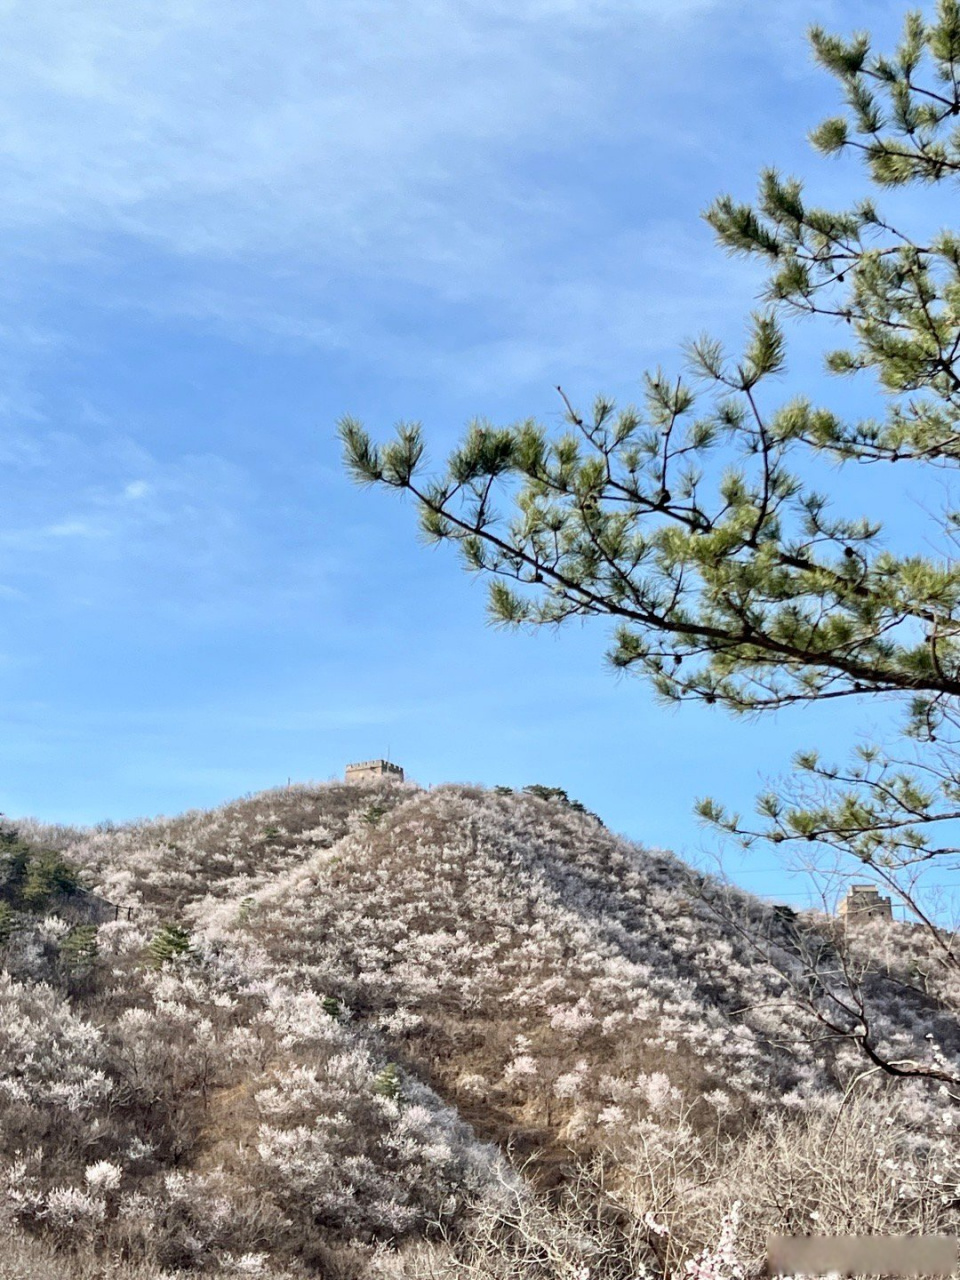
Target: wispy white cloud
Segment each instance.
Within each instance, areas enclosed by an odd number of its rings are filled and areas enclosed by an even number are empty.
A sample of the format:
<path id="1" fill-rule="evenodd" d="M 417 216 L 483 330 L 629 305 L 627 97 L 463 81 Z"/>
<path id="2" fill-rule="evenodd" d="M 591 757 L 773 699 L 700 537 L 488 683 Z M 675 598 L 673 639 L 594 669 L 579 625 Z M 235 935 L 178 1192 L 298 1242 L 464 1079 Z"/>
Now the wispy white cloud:
<path id="1" fill-rule="evenodd" d="M 733 32 L 756 47 L 780 50 L 785 77 L 799 74 L 799 33 L 811 18 L 846 23 L 857 15 L 835 0 L 670 0 L 423 0 L 341 0 L 317 5 L 303 0 L 156 0 L 47 0 L 35 5 L 0 3 L 0 144 L 6 177 L 0 196 L 0 230 L 6 236 L 8 289 L 22 297 L 37 273 L 64 261 L 91 273 L 104 306 L 141 308 L 233 332 L 345 351 L 377 339 L 409 360 L 411 324 L 396 318 L 424 297 L 440 307 L 487 309 L 515 328 L 512 357 L 518 376 L 556 341 L 569 342 L 596 292 L 606 294 L 605 330 L 637 303 L 634 264 L 615 261 L 603 245 L 617 230 L 600 194 L 576 182 L 578 158 L 622 140 L 632 149 L 611 163 L 637 165 L 636 182 L 644 184 L 642 143 L 677 148 L 678 164 L 697 164 L 712 145 L 685 122 L 679 103 L 711 91 L 715 60 L 732 58 Z M 56 342 L 59 334 L 21 325 L 15 343 Z M 563 256 L 563 279 L 547 280 L 543 264 Z M 663 224 L 657 249 L 666 252 L 678 238 Z M 656 313 L 668 300 L 646 287 L 648 308 Z M 590 247 L 575 260 L 568 251 L 578 235 Z M 551 308 L 549 332 L 540 332 L 538 308 Z"/>
<path id="2" fill-rule="evenodd" d="M 440 0 L 414 6 L 381 0 L 344 0 L 339 4 L 158 0 L 131 7 L 119 0 L 48 0 L 43 5 L 4 5 L 0 77 L 6 179 L 0 219 L 5 226 L 123 230 L 187 253 L 273 252 L 307 240 L 316 248 L 335 230 L 338 250 L 358 258 L 380 257 L 383 232 L 394 242 L 423 220 L 445 233 L 427 252 L 442 261 L 459 239 L 470 244 L 477 231 L 447 223 L 449 183 L 477 181 L 473 204 L 483 205 L 489 146 L 523 144 L 590 127 L 604 101 L 604 84 L 582 74 L 592 39 L 615 26 L 622 39 L 647 39 L 669 11 L 671 21 L 712 6 L 710 0 L 662 6 L 645 2 L 532 0 L 509 5 Z"/>
<path id="3" fill-rule="evenodd" d="M 466 392 L 534 382 L 634 380 L 665 346 L 715 322 L 733 298 L 750 299 L 743 272 L 715 253 L 692 208 L 686 220 L 608 212 L 604 190 L 591 190 L 563 167 L 595 148 L 644 137 L 701 159 L 707 143 L 685 131 L 669 104 L 708 86 L 678 84 L 688 66 L 703 67 L 712 42 L 764 12 L 755 39 L 776 42 L 810 16 L 839 19 L 837 0 L 787 1 L 772 14 L 758 0 L 424 0 L 347 0 L 314 6 L 303 0 L 144 0 L 47 0 L 35 6 L 0 0 L 0 143 L 5 169 L 0 221 L 7 243 L 6 303 L 19 302 L 15 286 L 64 261 L 83 265 L 86 291 L 105 305 L 215 328 L 250 342 L 271 341 L 346 353 L 372 350 L 382 371 L 408 369 Z M 37 359 L 77 360 L 86 336 L 14 314 L 0 329 L 7 354 L 0 358 L 0 463 L 53 478 L 25 513 L 7 507 L 5 545 L 47 556 L 50 543 L 73 544 L 101 566 L 120 547 L 126 563 L 147 563 L 159 543 L 190 581 L 224 568 L 252 502 L 249 478 L 226 460 L 192 454 L 163 464 L 112 427 L 98 405 L 72 403 L 72 435 L 51 419 L 52 408 L 2 367 L 13 349 Z"/>
<path id="4" fill-rule="evenodd" d="M 5 470 L 9 491 L 0 538 L 0 570 L 5 580 L 32 594 L 54 592 L 61 603 L 80 600 L 105 604 L 121 589 L 129 597 L 155 580 L 162 594 L 164 578 L 190 596 L 220 573 L 226 587 L 248 548 L 237 546 L 245 538 L 237 529 L 237 509 L 250 500 L 251 487 L 241 468 L 212 455 L 189 455 L 164 463 L 126 437 L 112 433 L 81 436 L 61 431 L 32 429 L 29 441 L 45 462 L 38 474 L 31 448 L 18 448 L 28 433 L 8 425 L 5 432 L 9 449 Z"/>
<path id="5" fill-rule="evenodd" d="M 108 536 L 109 532 L 104 525 L 94 523 L 86 519 L 69 519 L 48 526 L 40 531 L 41 536 L 53 538 L 100 538 Z"/>

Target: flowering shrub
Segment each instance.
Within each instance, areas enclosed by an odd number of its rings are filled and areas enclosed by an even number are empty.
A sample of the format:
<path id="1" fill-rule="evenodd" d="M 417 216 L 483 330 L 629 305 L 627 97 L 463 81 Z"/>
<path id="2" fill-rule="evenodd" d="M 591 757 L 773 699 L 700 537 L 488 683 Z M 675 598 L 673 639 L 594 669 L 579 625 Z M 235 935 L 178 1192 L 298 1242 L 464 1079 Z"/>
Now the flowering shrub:
<path id="1" fill-rule="evenodd" d="M 956 1230 L 960 1200 L 955 1099 L 919 1084 L 896 1088 L 863 1073 L 855 1048 L 818 1042 L 816 1019 L 786 1005 L 784 983 L 698 895 L 676 858 L 626 842 L 556 798 L 379 783 L 282 789 L 204 814 L 89 832 L 34 831 L 123 908 L 118 919 L 99 926 L 82 975 L 63 958 L 73 926 L 41 913 L 9 938 L 0 983 L 0 1165 L 8 1230 L 45 1248 L 72 1249 L 93 1275 L 114 1256 L 136 1265 L 274 1277 L 276 1267 L 387 1276 L 431 1274 L 499 1280 L 528 1272 L 552 1280 L 745 1280 L 758 1270 L 766 1230 Z M 851 939 L 878 1036 L 903 1056 L 957 1057 L 958 1029 L 949 1019 L 948 979 L 918 937 L 886 924 Z M 742 894 L 733 904 L 765 929 L 787 965 L 793 935 L 774 911 Z M 810 917 L 806 927 L 830 947 L 830 921 Z M 532 1162 L 520 1178 L 505 1157 Z"/>
<path id="2" fill-rule="evenodd" d="M 21 1103 L 33 1107 L 79 1113 L 92 1111 L 109 1096 L 113 1086 L 105 1071 L 106 1055 L 103 1034 L 97 1027 L 72 1011 L 68 1001 L 46 984 L 29 984 L 15 981 L 5 972 L 0 970 L 0 1104 Z"/>
<path id="3" fill-rule="evenodd" d="M 397 1072 L 380 1069 L 367 1051 L 356 1048 L 330 1055 L 321 1064 L 295 1068 L 279 1075 L 275 1083 L 256 1094 L 261 1117 L 257 1150 L 281 1201 L 289 1206 L 306 1205 L 315 1221 L 333 1230 L 365 1239 L 384 1238 L 398 1239 L 450 1219 L 463 1209 L 465 1197 L 481 1191 L 496 1157 L 477 1149 L 467 1128 L 415 1081 L 400 1081 Z"/>
<path id="4" fill-rule="evenodd" d="M 719 1240 L 713 1249 L 704 1249 L 694 1257 L 687 1260 L 684 1267 L 685 1273 L 691 1280 L 744 1280 L 744 1264 L 737 1259 L 735 1245 L 742 1204 L 738 1199 L 721 1221 Z"/>

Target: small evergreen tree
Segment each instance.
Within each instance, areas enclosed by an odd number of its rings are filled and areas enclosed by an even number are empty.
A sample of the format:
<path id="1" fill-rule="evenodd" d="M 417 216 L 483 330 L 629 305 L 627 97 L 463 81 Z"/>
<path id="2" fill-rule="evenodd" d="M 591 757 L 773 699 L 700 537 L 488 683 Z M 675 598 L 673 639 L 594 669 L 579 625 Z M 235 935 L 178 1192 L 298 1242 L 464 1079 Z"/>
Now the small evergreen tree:
<path id="1" fill-rule="evenodd" d="M 54 850 L 39 848 L 22 839 L 14 828 L 0 832 L 0 899 L 17 908 L 33 911 L 40 911 L 53 899 L 61 895 L 72 895 L 80 889 L 78 870 Z"/>
<path id="2" fill-rule="evenodd" d="M 399 1098 L 401 1091 L 401 1085 L 398 1067 L 393 1063 L 388 1063 L 378 1074 L 373 1084 L 373 1092 L 378 1095 L 393 1099 Z"/>
<path id="3" fill-rule="evenodd" d="M 72 975 L 79 976 L 90 971 L 98 957 L 97 926 L 88 924 L 75 926 L 64 938 L 60 946 L 60 956 L 64 969 Z"/>
<path id="4" fill-rule="evenodd" d="M 579 800 L 571 800 L 564 789 L 557 787 L 551 787 L 540 784 L 531 784 L 523 788 L 524 792 L 538 797 L 545 800 L 556 800 L 575 811 L 591 817 L 601 826 L 605 825 L 597 814 L 589 810 Z"/>
<path id="5" fill-rule="evenodd" d="M 190 933 L 181 926 L 169 923 L 162 926 L 147 947 L 147 953 L 153 966 L 159 969 L 166 962 L 191 953 Z"/>
<path id="6" fill-rule="evenodd" d="M 24 903 L 34 908 L 43 905 L 51 898 L 59 894 L 72 895 L 79 889 L 79 882 L 76 870 L 54 851 L 40 849 L 28 858 L 21 893 Z"/>

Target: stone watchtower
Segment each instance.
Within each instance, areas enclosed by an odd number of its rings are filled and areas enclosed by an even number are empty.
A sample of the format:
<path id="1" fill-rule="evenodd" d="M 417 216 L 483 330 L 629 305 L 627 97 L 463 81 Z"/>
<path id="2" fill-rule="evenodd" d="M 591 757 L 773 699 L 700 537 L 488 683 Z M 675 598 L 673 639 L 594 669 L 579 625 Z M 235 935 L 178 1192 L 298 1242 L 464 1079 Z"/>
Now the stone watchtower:
<path id="1" fill-rule="evenodd" d="M 404 778 L 403 768 L 384 759 L 376 759 L 357 763 L 347 764 L 345 772 L 345 779 L 347 783 L 373 780 L 385 777 L 402 782 Z"/>
<path id="2" fill-rule="evenodd" d="M 892 919 L 892 908 L 890 899 L 879 895 L 877 888 L 873 884 L 853 883 L 846 896 L 839 905 L 838 911 L 840 916 L 859 919 L 870 918 Z"/>

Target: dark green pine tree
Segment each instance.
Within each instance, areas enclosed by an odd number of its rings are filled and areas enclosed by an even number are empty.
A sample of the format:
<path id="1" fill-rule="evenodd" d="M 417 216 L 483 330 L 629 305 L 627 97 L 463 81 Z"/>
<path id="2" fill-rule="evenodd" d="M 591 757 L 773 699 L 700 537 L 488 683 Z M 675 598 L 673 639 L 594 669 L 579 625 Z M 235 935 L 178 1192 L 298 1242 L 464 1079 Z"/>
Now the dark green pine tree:
<path id="1" fill-rule="evenodd" d="M 723 247 L 766 265 L 766 291 L 742 354 L 730 356 L 709 336 L 691 344 L 684 374 L 649 373 L 644 407 L 618 408 L 602 396 L 583 414 L 564 397 L 567 428 L 553 434 L 532 419 L 501 427 L 475 420 L 439 475 L 426 475 L 420 425 L 401 423 L 392 442 L 378 447 L 360 423 L 346 416 L 339 425 L 347 466 L 357 481 L 411 493 L 428 540 L 456 542 L 468 568 L 488 576 L 492 619 L 510 626 L 560 624 L 573 617 L 609 616 L 616 624 L 609 660 L 615 668 L 645 675 L 665 701 L 700 700 L 742 714 L 825 700 L 894 697 L 904 706 L 901 744 L 865 747 L 845 766 L 824 763 L 816 750 L 799 754 L 793 782 L 759 800 L 760 822 L 749 827 L 709 799 L 698 806 L 703 817 L 749 843 L 760 838 L 822 854 L 887 885 L 906 911 L 925 926 L 940 967 L 960 969 L 956 938 L 937 928 L 915 884 L 919 866 L 960 866 L 955 828 L 960 812 L 960 572 L 952 555 L 960 514 L 950 503 L 960 452 L 960 231 L 921 236 L 895 224 L 869 195 L 849 209 L 833 210 L 808 204 L 801 182 L 767 169 L 753 205 L 722 197 L 705 214 Z M 812 131 L 811 140 L 820 153 L 860 155 L 871 188 L 911 187 L 921 215 L 925 190 L 960 178 L 960 4 L 941 0 L 934 15 L 908 14 L 901 43 L 891 56 L 876 53 L 867 34 L 844 40 L 815 27 L 809 34 L 816 60 L 840 81 L 847 108 Z M 884 394 L 882 415 L 847 420 L 801 396 L 778 403 L 773 379 L 785 370 L 785 321 L 804 315 L 832 318 L 844 343 L 825 358 L 837 375 L 871 374 Z M 934 470 L 948 496 L 947 509 L 907 555 L 883 549 L 880 523 L 843 509 L 845 468 L 894 466 L 914 477 Z M 934 1058 L 895 1061 L 880 1049 L 858 992 L 845 1005 L 817 1004 L 829 1032 L 856 1040 L 876 1067 L 895 1075 L 925 1075 L 960 1087 L 960 1070 Z M 838 462 L 836 506 L 805 480 L 805 461 L 816 454 Z"/>
<path id="2" fill-rule="evenodd" d="M 179 924 L 167 923 L 162 925 L 147 946 L 146 950 L 149 960 L 153 967 L 160 968 L 167 962 L 192 955 L 193 950 L 189 932 Z"/>
<path id="3" fill-rule="evenodd" d="M 60 959 L 65 972 L 75 977 L 85 975 L 92 969 L 99 955 L 97 935 L 97 926 L 92 924 L 83 924 L 73 927 L 60 944 Z"/>

